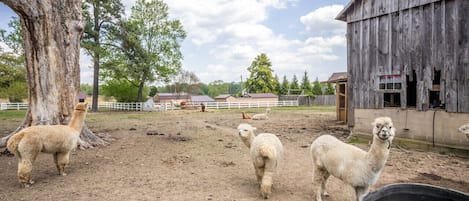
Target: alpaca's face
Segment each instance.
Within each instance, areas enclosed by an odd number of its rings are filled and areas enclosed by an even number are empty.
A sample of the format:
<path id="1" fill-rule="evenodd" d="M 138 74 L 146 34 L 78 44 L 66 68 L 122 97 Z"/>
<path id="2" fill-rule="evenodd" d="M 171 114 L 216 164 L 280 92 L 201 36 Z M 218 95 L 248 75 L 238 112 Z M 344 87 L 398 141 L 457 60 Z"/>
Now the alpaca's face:
<path id="1" fill-rule="evenodd" d="M 393 124 L 391 118 L 387 117 L 378 117 L 380 118 L 376 118 L 373 124 L 374 125 L 373 130 L 373 134 L 380 138 L 382 140 L 392 140 L 395 134 L 395 129 L 393 126 Z"/>
<path id="2" fill-rule="evenodd" d="M 243 138 L 247 138 L 250 134 L 250 133 L 256 129 L 256 128 L 251 126 L 248 124 L 240 124 L 238 127 L 238 132 L 239 136 Z"/>
<path id="3" fill-rule="evenodd" d="M 87 111 L 88 107 L 88 103 L 86 102 L 84 103 L 79 103 L 75 106 L 75 110 L 83 111 Z"/>

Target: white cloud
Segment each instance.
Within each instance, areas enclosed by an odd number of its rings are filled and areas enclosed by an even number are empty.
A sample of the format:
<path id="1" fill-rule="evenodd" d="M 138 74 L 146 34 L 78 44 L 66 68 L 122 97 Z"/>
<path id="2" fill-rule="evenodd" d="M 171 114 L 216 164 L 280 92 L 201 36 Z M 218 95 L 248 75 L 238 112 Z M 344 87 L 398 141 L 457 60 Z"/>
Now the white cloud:
<path id="1" fill-rule="evenodd" d="M 327 32 L 335 34 L 345 33 L 346 24 L 343 22 L 334 19 L 337 15 L 344 7 L 343 5 L 330 5 L 332 6 L 327 6 L 319 8 L 315 10 L 300 18 L 301 23 L 305 25 L 307 31 L 312 33 L 314 32 L 327 33 Z"/>
<path id="2" fill-rule="evenodd" d="M 248 74 L 247 68 L 255 57 L 261 53 L 266 53 L 271 60 L 274 73 L 281 78 L 285 75 L 290 79 L 294 74 L 300 79 L 306 70 L 312 79 L 318 76 L 322 80 L 328 78 L 332 72 L 345 71 L 345 30 L 346 24 L 334 19 L 339 12 L 343 9 L 343 5 L 332 5 L 316 9 L 298 19 L 297 25 L 289 24 L 284 26 L 298 26 L 304 25 L 304 30 L 300 30 L 301 33 L 311 35 L 311 37 L 301 39 L 294 35 L 286 33 L 281 34 L 272 28 L 266 25 L 269 20 L 270 9 L 288 9 L 296 4 L 299 0 L 202 0 L 198 1 L 176 0 L 164 0 L 169 6 L 170 17 L 180 19 L 189 37 L 183 43 L 183 53 L 185 57 L 183 68 L 195 72 L 202 82 L 209 83 L 215 80 L 222 80 L 226 82 L 239 81 L 241 74 L 245 80 Z M 124 4 L 128 7 L 136 1 L 125 0 Z"/>
<path id="3" fill-rule="evenodd" d="M 255 31 L 269 32 L 269 30 L 260 26 L 260 23 L 264 21 L 268 18 L 267 12 L 267 8 L 271 7 L 279 9 L 295 4 L 297 0 L 262 0 L 258 1 L 250 0 L 221 0 L 217 1 L 209 0 L 192 1 L 182 0 L 167 0 L 166 3 L 168 4 L 172 17 L 180 19 L 185 29 L 188 30 L 188 39 L 197 45 L 201 45 L 217 41 L 218 38 L 231 31 L 235 34 L 240 34 L 239 30 L 251 27 L 258 29 Z"/>

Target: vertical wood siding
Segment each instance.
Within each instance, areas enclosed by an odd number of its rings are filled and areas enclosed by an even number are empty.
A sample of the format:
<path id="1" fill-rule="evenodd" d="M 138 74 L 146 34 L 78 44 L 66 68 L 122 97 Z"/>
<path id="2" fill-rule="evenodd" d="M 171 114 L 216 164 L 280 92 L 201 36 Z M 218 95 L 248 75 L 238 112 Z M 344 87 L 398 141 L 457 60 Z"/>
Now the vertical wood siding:
<path id="1" fill-rule="evenodd" d="M 347 37 L 349 88 L 349 120 L 353 126 L 353 108 L 374 109 L 384 108 L 384 92 L 379 90 L 379 75 L 392 74 L 400 74 L 402 79 L 401 96 L 401 109 L 407 109 L 407 92 L 406 85 L 407 79 L 414 81 L 412 75 L 415 71 L 417 84 L 415 97 L 416 97 L 416 110 L 426 110 L 430 108 L 429 95 L 435 76 L 435 71 L 440 71 L 440 99 L 444 104 L 447 112 L 469 112 L 469 0 L 356 0 L 347 11 Z"/>

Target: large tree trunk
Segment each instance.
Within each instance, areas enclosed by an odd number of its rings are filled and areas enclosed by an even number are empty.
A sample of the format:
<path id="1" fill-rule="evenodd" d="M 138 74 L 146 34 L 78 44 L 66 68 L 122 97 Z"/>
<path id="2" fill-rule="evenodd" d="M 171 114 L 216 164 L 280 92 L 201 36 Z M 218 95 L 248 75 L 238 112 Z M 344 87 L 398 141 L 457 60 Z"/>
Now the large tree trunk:
<path id="1" fill-rule="evenodd" d="M 8 138 L 21 129 L 33 125 L 44 125 L 67 124 L 70 119 L 73 112 L 73 108 L 78 99 L 80 80 L 79 58 L 80 54 L 80 40 L 83 30 L 81 0 L 0 0 L 2 2 L 11 8 L 18 14 L 22 28 L 27 74 L 29 98 L 28 99 L 29 106 L 24 121 L 14 133 L 0 140 L 0 147 L 4 147 Z M 94 145 L 106 143 L 101 138 L 97 137 L 85 126 L 82 132 L 82 139 L 92 139 L 95 141 L 83 141 L 80 143 L 81 147 L 88 147 Z"/>

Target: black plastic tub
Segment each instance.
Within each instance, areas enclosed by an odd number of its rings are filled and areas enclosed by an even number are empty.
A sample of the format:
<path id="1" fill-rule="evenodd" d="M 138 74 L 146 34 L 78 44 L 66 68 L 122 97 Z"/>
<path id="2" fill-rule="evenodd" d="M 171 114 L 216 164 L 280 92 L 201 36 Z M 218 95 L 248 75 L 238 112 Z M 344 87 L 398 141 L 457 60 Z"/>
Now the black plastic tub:
<path id="1" fill-rule="evenodd" d="M 469 201 L 469 194 L 454 190 L 431 185 L 424 184 L 410 183 L 398 183 L 385 186 L 376 190 L 376 191 L 370 193 L 364 197 L 363 201 Z"/>

